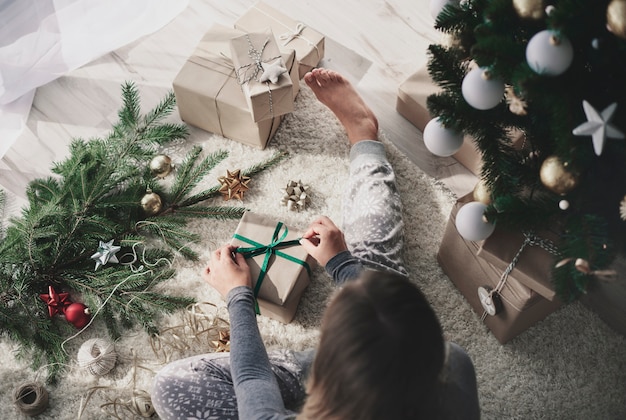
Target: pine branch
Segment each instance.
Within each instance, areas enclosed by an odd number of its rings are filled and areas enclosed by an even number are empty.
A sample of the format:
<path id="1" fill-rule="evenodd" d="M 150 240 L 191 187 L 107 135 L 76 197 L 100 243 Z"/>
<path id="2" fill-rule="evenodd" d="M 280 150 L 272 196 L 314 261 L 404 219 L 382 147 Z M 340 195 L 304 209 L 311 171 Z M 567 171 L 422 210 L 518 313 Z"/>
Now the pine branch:
<path id="1" fill-rule="evenodd" d="M 189 206 L 185 207 L 181 207 L 176 210 L 176 214 L 186 217 L 199 218 L 207 218 L 223 220 L 228 219 L 237 219 L 241 218 L 247 209 L 242 207 L 220 206 Z"/>
<path id="2" fill-rule="evenodd" d="M 183 206 L 181 202 L 207 173 L 228 156 L 228 152 L 221 150 L 213 153 L 206 157 L 199 164 L 195 164 L 201 152 L 201 148 L 195 146 L 189 153 L 177 171 L 175 180 L 170 190 L 171 201 L 173 206 L 178 207 Z M 183 201 L 188 203 L 188 199 Z"/>
<path id="3" fill-rule="evenodd" d="M 164 295 L 156 290 L 157 285 L 175 276 L 170 262 L 178 254 L 195 261 L 199 255 L 191 248 L 201 238 L 186 227 L 189 220 L 196 218 L 229 219 L 240 218 L 245 209 L 231 206 L 201 206 L 197 204 L 217 194 L 219 186 L 196 193 L 192 191 L 212 169 L 228 155 L 222 150 L 200 160 L 201 148 L 193 148 L 176 172 L 176 177 L 170 186 L 153 177 L 147 164 L 159 146 L 186 137 L 187 126 L 161 122 L 176 106 L 172 91 L 146 115 L 142 116 L 138 89 L 130 82 L 122 86 L 123 105 L 118 112 L 119 120 L 108 134 L 101 138 L 71 140 L 68 158 L 54 164 L 52 169 L 57 176 L 32 181 L 26 190 L 29 206 L 22 210 L 21 216 L 11 218 L 6 228 L 0 226 L 0 332 L 16 341 L 35 367 L 51 363 L 48 372 L 51 382 L 60 373 L 67 357 L 60 346 L 64 338 L 76 332 L 70 324 L 56 316 L 50 319 L 46 305 L 38 296 L 52 286 L 59 293 L 66 292 L 78 297 L 98 316 L 95 321 L 104 325 L 111 336 L 116 339 L 128 328 L 141 324 L 149 333 L 157 333 L 159 315 L 189 306 L 195 299 L 183 296 Z M 122 248 L 118 255 L 120 264 L 109 262 L 96 269 L 92 258 L 100 243 L 111 241 Z M 162 211 L 147 217 L 139 202 L 148 188 L 162 198 Z M 246 175 L 255 175 L 286 158 L 286 153 L 280 152 L 270 158 L 245 170 Z"/>
<path id="4" fill-rule="evenodd" d="M 269 158 L 242 171 L 242 175 L 251 177 L 256 175 L 261 172 L 276 165 L 288 157 L 289 153 L 286 151 L 278 151 Z"/>
<path id="5" fill-rule="evenodd" d="M 125 82 L 122 86 L 122 94 L 124 106 L 119 110 L 118 115 L 121 126 L 130 128 L 134 128 L 139 124 L 141 109 L 139 97 L 139 94 L 135 85 L 131 82 Z"/>

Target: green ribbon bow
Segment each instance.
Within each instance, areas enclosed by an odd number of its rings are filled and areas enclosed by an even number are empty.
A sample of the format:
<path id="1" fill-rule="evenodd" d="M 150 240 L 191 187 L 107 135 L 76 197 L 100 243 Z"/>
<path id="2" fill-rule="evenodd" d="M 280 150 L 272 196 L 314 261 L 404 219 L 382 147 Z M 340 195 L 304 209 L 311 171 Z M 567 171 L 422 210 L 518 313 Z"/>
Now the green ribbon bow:
<path id="1" fill-rule="evenodd" d="M 265 254 L 265 258 L 261 267 L 259 275 L 254 288 L 255 306 L 255 313 L 260 314 L 257 298 L 260 288 L 268 270 L 271 256 L 275 255 L 296 263 L 304 267 L 310 277 L 311 269 L 307 262 L 299 259 L 278 250 L 296 245 L 300 245 L 300 238 L 288 241 L 284 241 L 288 233 L 288 228 L 282 222 L 278 222 L 274 231 L 271 242 L 265 245 L 235 233 L 233 237 L 253 246 L 250 247 L 239 247 L 234 251 L 241 254 L 247 259 L 260 255 Z M 280 231 L 284 226 L 284 230 L 279 238 Z"/>

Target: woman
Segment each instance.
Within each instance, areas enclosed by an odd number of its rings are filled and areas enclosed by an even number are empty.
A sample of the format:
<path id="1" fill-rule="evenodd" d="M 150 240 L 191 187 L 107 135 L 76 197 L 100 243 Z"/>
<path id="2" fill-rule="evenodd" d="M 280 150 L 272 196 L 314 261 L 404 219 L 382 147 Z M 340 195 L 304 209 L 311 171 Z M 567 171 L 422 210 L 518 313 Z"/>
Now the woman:
<path id="1" fill-rule="evenodd" d="M 474 370 L 471 360 L 461 348 L 452 343 L 444 343 L 440 326 L 432 309 L 418 288 L 408 280 L 402 259 L 402 210 L 393 170 L 386 158 L 383 144 L 377 141 L 378 127 L 377 119 L 348 81 L 336 72 L 324 69 L 315 69 L 303 78 L 319 100 L 333 111 L 345 128 L 350 142 L 350 175 L 344 201 L 343 232 L 327 216 L 316 219 L 302 237 L 301 244 L 329 274 L 340 287 L 323 315 L 319 348 L 303 352 L 281 351 L 266 353 L 257 325 L 249 269 L 243 256 L 233 246 L 227 245 L 213 252 L 202 277 L 227 300 L 231 330 L 231 352 L 196 356 L 169 364 L 155 378 L 152 400 L 157 413 L 163 418 L 320 419 L 461 419 L 480 418 Z"/>

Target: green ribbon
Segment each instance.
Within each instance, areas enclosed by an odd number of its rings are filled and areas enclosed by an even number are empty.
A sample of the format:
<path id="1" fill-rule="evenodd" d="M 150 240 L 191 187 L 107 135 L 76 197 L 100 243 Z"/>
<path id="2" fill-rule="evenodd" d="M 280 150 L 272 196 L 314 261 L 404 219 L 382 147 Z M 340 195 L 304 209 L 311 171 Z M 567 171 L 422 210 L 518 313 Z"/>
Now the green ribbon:
<path id="1" fill-rule="evenodd" d="M 241 254 L 247 259 L 265 254 L 264 260 L 260 270 L 259 276 L 254 287 L 255 307 L 255 313 L 260 314 L 257 298 L 260 288 L 268 270 L 271 256 L 274 255 L 281 257 L 304 267 L 311 276 L 311 269 L 307 262 L 299 259 L 278 250 L 296 245 L 300 245 L 300 238 L 288 241 L 284 241 L 288 233 L 288 228 L 282 222 L 278 222 L 274 231 L 271 242 L 265 245 L 235 233 L 233 237 L 253 246 L 250 247 L 239 247 L 234 251 Z M 284 226 L 284 232 L 279 236 L 280 232 Z"/>

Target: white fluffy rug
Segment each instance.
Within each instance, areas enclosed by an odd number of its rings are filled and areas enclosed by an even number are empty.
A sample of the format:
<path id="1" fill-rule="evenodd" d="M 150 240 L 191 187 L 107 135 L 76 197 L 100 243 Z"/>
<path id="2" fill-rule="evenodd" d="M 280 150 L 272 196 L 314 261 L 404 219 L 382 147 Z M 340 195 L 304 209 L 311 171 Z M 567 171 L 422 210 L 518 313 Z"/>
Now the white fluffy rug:
<path id="1" fill-rule="evenodd" d="M 625 339 L 607 327 L 599 318 L 577 303 L 564 308 L 506 345 L 500 345 L 484 326 L 437 264 L 436 254 L 454 198 L 444 187 L 425 175 L 383 137 L 396 172 L 405 208 L 407 261 L 412 278 L 419 284 L 438 313 L 447 338 L 465 347 L 473 358 L 476 367 L 483 419 L 617 419 L 626 416 L 626 376 Z M 291 152 L 288 160 L 254 178 L 243 203 L 234 203 L 281 220 L 294 229 L 304 229 L 315 216 L 325 214 L 340 223 L 342 182 L 347 175 L 348 145 L 343 130 L 329 111 L 317 102 L 309 89 L 304 85 L 296 103 L 296 111 L 286 117 L 267 150 L 262 152 L 193 128 L 189 143 L 202 144 L 206 151 L 228 149 L 231 155 L 207 179 L 206 186 L 216 185 L 216 179 L 228 169 L 246 168 L 281 148 Z M 38 419 L 77 419 L 82 402 L 84 408 L 83 419 L 113 418 L 112 412 L 117 406 L 119 418 L 133 418 L 120 405 L 149 390 L 152 376 L 163 364 L 163 355 L 154 353 L 145 332 L 129 331 L 115 345 L 119 356 L 115 368 L 103 377 L 92 376 L 76 364 L 77 349 L 89 338 L 105 338 L 102 326 L 96 323 L 65 346 L 73 361 L 57 386 L 48 386 L 50 406 Z M 297 349 L 315 346 L 321 314 L 333 289 L 326 274 L 317 268 L 301 302 L 295 320 L 288 326 L 261 316 L 258 322 L 267 346 L 281 346 Z M 199 221 L 194 226 L 204 239 L 198 246 L 202 261 L 194 264 L 181 259 L 174 262 L 178 274 L 164 286 L 169 293 L 192 294 L 201 302 L 213 302 L 221 309 L 204 306 L 206 314 L 226 316 L 221 297 L 202 282 L 199 274 L 211 250 L 229 240 L 239 221 Z M 4 339 L 0 343 L 0 396 L 0 419 L 25 418 L 12 405 L 12 392 L 20 383 L 38 378 L 24 363 L 13 358 L 14 345 Z M 289 180 L 300 180 L 312 187 L 312 206 L 301 213 L 289 212 L 281 203 L 281 190 Z M 166 343 L 163 348 L 173 359 L 208 351 L 188 338 L 177 329 L 177 350 Z M 163 327 L 182 325 L 184 312 L 163 319 Z M 175 159 L 183 155 L 189 144 L 181 144 L 166 151 Z"/>

